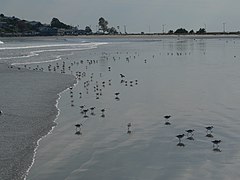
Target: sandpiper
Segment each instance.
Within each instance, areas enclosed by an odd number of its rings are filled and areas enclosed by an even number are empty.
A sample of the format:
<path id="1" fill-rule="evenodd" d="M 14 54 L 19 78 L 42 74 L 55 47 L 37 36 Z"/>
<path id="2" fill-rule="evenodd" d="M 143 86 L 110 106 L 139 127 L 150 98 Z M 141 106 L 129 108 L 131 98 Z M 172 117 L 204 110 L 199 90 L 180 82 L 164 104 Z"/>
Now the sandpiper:
<path id="1" fill-rule="evenodd" d="M 216 147 L 219 147 L 219 143 L 221 143 L 221 140 L 213 140 L 212 142 L 213 144 L 213 148 L 216 144 Z"/>
<path id="2" fill-rule="evenodd" d="M 82 125 L 81 123 L 77 123 L 79 124 L 75 124 L 76 130 L 76 131 L 80 129 Z"/>
<path id="3" fill-rule="evenodd" d="M 184 134 L 180 134 L 176 136 L 179 140 L 180 142 L 181 140 L 184 136 Z"/>
<path id="4" fill-rule="evenodd" d="M 132 124 L 130 123 L 127 124 L 128 129 L 127 133 L 130 134 L 131 134 L 130 126 L 131 128 Z"/>
<path id="5" fill-rule="evenodd" d="M 164 118 L 168 120 L 171 116 L 172 115 L 165 115 Z"/>
<path id="6" fill-rule="evenodd" d="M 212 132 L 213 126 L 208 126 L 206 127 L 205 127 L 207 132 L 210 132 L 208 131 Z"/>
<path id="7" fill-rule="evenodd" d="M 194 129 L 193 129 L 184 130 L 187 132 L 187 137 L 190 133 L 191 136 L 193 136 Z"/>

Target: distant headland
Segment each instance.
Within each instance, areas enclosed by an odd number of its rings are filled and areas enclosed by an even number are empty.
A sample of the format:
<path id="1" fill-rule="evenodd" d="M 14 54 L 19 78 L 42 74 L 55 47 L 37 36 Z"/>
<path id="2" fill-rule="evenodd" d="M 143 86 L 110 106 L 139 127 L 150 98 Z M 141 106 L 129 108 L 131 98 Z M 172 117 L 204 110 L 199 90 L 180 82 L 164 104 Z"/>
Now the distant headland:
<path id="1" fill-rule="evenodd" d="M 79 29 L 78 26 L 74 26 L 68 25 L 62 22 L 57 18 L 52 18 L 50 24 L 44 24 L 40 22 L 36 21 L 29 21 L 18 18 L 14 16 L 10 17 L 3 15 L 5 14 L 0 14 L 0 37 L 8 37 L 31 36 L 67 36 L 90 35 L 240 35 L 240 31 L 234 32 L 207 32 L 205 28 L 201 28 L 196 31 L 192 30 L 188 31 L 183 28 L 178 28 L 176 31 L 170 30 L 168 32 L 150 33 L 143 32 L 135 33 L 130 33 L 126 31 L 126 28 L 124 28 L 124 32 L 121 32 L 119 26 L 115 27 L 108 27 L 108 21 L 101 17 L 98 19 L 98 23 L 96 32 L 92 32 L 91 26 L 86 26 L 85 29 Z"/>

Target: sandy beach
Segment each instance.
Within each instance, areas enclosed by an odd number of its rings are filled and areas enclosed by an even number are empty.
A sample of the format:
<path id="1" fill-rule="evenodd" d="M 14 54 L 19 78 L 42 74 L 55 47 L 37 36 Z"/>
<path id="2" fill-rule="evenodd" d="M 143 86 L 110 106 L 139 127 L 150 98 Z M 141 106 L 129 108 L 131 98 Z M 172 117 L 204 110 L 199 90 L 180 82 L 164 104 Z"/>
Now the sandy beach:
<path id="1" fill-rule="evenodd" d="M 58 112 L 56 106 L 56 101 L 59 93 L 68 87 L 73 85 L 75 82 L 75 78 L 70 75 L 65 75 L 32 71 L 21 68 L 17 68 L 6 64 L 0 64 L 0 82 L 1 86 L 0 91 L 1 98 L 0 105 L 0 109 L 3 113 L 0 117 L 0 180 L 6 180 L 23 179 L 28 168 L 31 165 L 34 151 L 37 145 L 37 141 L 43 136 L 47 134 L 55 125 L 54 120 Z"/>

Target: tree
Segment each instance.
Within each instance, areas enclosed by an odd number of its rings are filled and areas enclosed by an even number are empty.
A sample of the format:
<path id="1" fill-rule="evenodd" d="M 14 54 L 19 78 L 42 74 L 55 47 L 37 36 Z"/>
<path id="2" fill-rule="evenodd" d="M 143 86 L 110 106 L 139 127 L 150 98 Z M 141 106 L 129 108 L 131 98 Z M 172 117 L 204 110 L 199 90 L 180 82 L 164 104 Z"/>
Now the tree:
<path id="1" fill-rule="evenodd" d="M 27 30 L 28 28 L 27 29 L 27 24 L 25 20 L 22 20 L 17 22 L 16 26 L 20 32 L 23 32 Z"/>
<path id="2" fill-rule="evenodd" d="M 195 33 L 198 34 L 205 34 L 206 32 L 205 28 L 201 28 Z"/>
<path id="3" fill-rule="evenodd" d="M 194 30 L 192 30 L 188 32 L 190 33 L 188 34 L 194 34 Z"/>
<path id="4" fill-rule="evenodd" d="M 5 14 L 0 14 L 0 18 L 1 16 L 3 19 L 4 15 Z"/>
<path id="5" fill-rule="evenodd" d="M 173 30 L 169 30 L 168 33 L 169 34 L 173 34 L 175 32 Z"/>
<path id="6" fill-rule="evenodd" d="M 88 34 L 92 34 L 92 29 L 88 26 L 86 26 L 85 29 L 85 33 Z"/>
<path id="7" fill-rule="evenodd" d="M 51 22 L 51 27 L 54 28 L 55 27 L 56 28 L 71 29 L 72 27 L 63 23 L 56 18 L 53 18 Z"/>
<path id="8" fill-rule="evenodd" d="M 113 27 L 112 27 L 108 29 L 109 34 L 118 34 L 117 30 Z"/>
<path id="9" fill-rule="evenodd" d="M 187 34 L 188 32 L 186 29 L 180 28 L 176 30 L 175 33 L 176 34 Z"/>
<path id="10" fill-rule="evenodd" d="M 99 21 L 98 25 L 99 25 L 101 30 L 104 32 L 108 31 L 108 21 L 106 21 L 102 16 L 100 19 L 99 17 Z"/>

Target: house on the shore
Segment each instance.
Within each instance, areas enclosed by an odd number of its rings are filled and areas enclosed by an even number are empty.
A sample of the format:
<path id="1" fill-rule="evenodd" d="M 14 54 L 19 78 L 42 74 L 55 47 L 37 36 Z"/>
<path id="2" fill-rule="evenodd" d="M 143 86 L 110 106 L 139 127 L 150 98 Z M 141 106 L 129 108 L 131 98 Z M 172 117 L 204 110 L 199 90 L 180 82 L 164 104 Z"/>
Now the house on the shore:
<path id="1" fill-rule="evenodd" d="M 44 36 L 53 36 L 58 35 L 58 29 L 56 28 L 52 28 L 48 25 L 44 25 L 40 27 L 39 27 L 38 31 L 39 29 L 39 35 Z"/>

